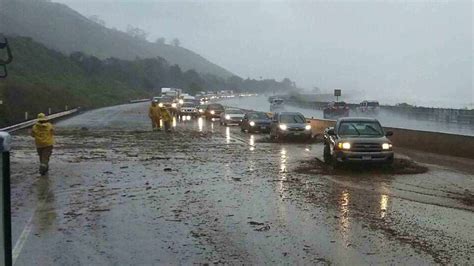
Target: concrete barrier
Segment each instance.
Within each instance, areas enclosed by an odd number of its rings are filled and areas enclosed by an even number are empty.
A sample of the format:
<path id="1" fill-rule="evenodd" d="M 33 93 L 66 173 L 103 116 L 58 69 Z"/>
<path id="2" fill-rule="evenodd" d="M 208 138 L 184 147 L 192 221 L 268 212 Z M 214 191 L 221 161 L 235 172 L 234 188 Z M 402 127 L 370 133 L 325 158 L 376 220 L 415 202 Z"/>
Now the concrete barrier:
<path id="1" fill-rule="evenodd" d="M 434 132 L 386 127 L 385 131 L 392 131 L 395 135 L 389 137 L 395 147 L 400 147 L 422 151 L 427 152 L 474 159 L 474 136 L 469 136 L 435 132 Z"/>
<path id="2" fill-rule="evenodd" d="M 416 130 L 388 127 L 384 127 L 385 131 L 391 131 L 395 134 L 389 138 L 393 143 L 394 147 L 406 148 L 426 152 L 474 159 L 474 136 L 469 136 Z M 318 138 L 322 138 L 324 131 L 327 127 L 331 127 L 335 125 L 336 120 L 314 119 L 310 119 L 313 134 Z"/>

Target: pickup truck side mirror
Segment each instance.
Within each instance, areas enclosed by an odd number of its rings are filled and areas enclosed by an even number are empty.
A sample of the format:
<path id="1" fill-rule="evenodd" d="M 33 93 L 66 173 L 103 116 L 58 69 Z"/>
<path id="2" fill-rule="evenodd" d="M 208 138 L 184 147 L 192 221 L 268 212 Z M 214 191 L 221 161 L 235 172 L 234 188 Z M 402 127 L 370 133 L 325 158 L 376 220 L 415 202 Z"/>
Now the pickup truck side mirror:
<path id="1" fill-rule="evenodd" d="M 329 136 L 330 135 L 334 136 L 335 134 L 334 128 L 330 128 L 327 132 Z"/>
<path id="2" fill-rule="evenodd" d="M 393 132 L 391 131 L 387 131 L 385 135 L 388 137 L 393 135 Z"/>

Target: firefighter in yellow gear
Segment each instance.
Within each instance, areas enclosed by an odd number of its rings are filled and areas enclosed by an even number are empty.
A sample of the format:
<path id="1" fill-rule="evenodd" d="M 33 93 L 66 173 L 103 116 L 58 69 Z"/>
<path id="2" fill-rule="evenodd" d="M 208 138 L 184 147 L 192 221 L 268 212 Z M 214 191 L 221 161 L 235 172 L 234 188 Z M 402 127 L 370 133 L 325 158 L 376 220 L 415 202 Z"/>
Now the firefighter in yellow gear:
<path id="1" fill-rule="evenodd" d="M 149 108 L 148 115 L 151 120 L 153 130 L 161 130 L 160 122 L 161 116 L 160 108 L 157 100 L 153 100 L 152 103 Z"/>
<path id="2" fill-rule="evenodd" d="M 160 107 L 160 115 L 164 125 L 166 131 L 169 132 L 171 131 L 171 127 L 172 117 L 170 113 L 166 107 Z"/>
<path id="3" fill-rule="evenodd" d="M 35 140 L 36 147 L 40 162 L 40 167 L 39 171 L 41 175 L 45 175 L 49 169 L 49 162 L 53 149 L 53 145 L 55 144 L 54 135 L 54 128 L 47 118 L 44 113 L 39 113 L 37 117 L 37 122 L 32 128 L 31 135 Z"/>

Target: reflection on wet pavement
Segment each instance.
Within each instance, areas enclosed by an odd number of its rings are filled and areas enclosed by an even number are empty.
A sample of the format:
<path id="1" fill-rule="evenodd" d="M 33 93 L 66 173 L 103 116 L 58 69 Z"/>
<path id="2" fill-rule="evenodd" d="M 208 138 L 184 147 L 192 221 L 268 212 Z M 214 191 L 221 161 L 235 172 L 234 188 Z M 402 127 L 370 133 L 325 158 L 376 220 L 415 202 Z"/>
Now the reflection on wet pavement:
<path id="1" fill-rule="evenodd" d="M 439 263 L 468 264 L 472 255 L 473 236 L 462 233 L 472 229 L 472 211 L 457 201 L 440 196 L 445 191 L 457 195 L 448 182 L 460 184 L 466 176 L 443 169 L 422 175 L 385 175 L 344 173 L 336 176 L 325 173 L 306 174 L 293 171 L 302 161 L 313 159 L 320 147 L 316 144 L 280 144 L 258 142 L 266 135 L 241 133 L 239 127 L 225 127 L 204 119 L 175 121 L 176 126 L 172 134 L 152 132 L 144 107 L 142 119 L 131 119 L 127 129 L 126 117 L 118 115 L 122 122 L 108 128 L 81 130 L 84 117 L 66 123 L 58 129 L 58 144 L 54 154 L 49 178 L 35 182 L 36 164 L 30 160 L 35 154 L 30 137 L 22 134 L 15 136 L 13 189 L 15 229 L 14 239 L 18 238 L 32 210 L 37 208 L 31 237 L 19 257 L 18 265 L 32 265 L 39 256 L 43 264 L 72 264 L 93 265 L 116 264 L 206 264 L 406 264 L 413 265 Z M 446 176 L 451 178 L 440 187 L 439 179 Z M 88 119 L 100 119 L 88 113 Z"/>
<path id="2" fill-rule="evenodd" d="M 385 218 L 387 211 L 389 200 L 389 196 L 384 194 L 381 195 L 380 204 L 380 212 L 381 218 Z"/>

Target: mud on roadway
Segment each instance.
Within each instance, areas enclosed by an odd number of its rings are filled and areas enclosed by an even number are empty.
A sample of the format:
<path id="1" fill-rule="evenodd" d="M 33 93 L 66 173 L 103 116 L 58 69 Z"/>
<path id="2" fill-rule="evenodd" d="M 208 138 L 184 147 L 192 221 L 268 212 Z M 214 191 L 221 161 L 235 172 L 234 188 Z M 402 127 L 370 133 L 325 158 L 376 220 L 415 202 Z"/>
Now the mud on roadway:
<path id="1" fill-rule="evenodd" d="M 105 108 L 85 113 L 57 124 L 57 140 L 48 177 L 38 177 L 37 160 L 32 140 L 25 131 L 15 134 L 12 156 L 12 202 L 14 258 L 16 265 L 145 265 L 168 264 L 345 264 L 472 264 L 474 245 L 473 201 L 474 179 L 472 172 L 429 164 L 418 164 L 427 170 L 417 174 L 357 170 L 330 171 L 317 159 L 322 153 L 322 145 L 317 143 L 270 143 L 260 140 L 265 135 L 241 133 L 239 127 L 226 127 L 202 119 L 175 123 L 174 133 L 152 132 L 147 116 L 147 103 Z M 411 159 L 398 155 L 404 160 Z"/>

